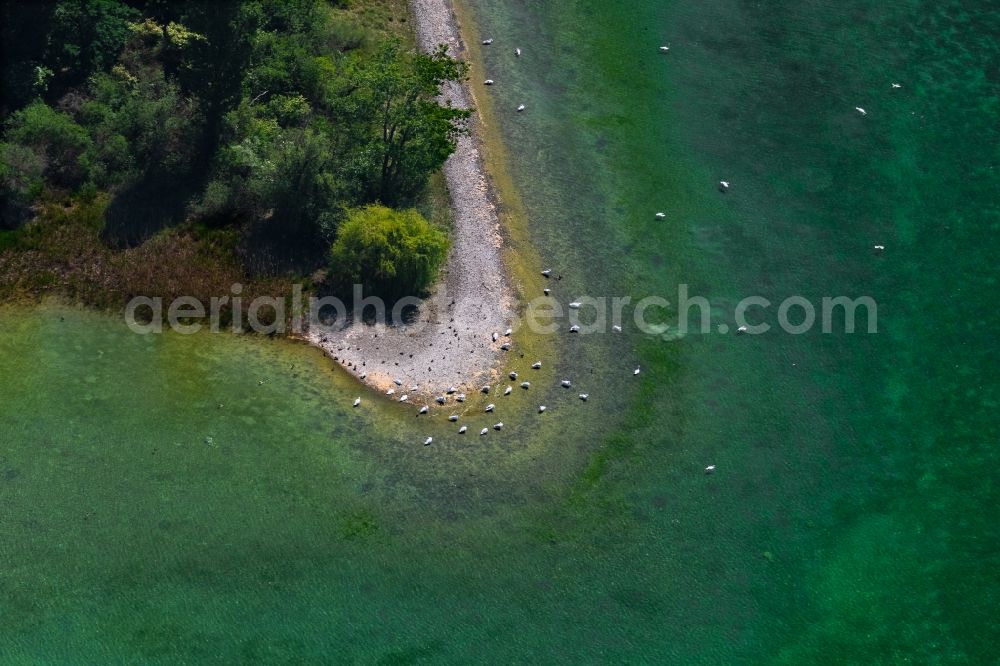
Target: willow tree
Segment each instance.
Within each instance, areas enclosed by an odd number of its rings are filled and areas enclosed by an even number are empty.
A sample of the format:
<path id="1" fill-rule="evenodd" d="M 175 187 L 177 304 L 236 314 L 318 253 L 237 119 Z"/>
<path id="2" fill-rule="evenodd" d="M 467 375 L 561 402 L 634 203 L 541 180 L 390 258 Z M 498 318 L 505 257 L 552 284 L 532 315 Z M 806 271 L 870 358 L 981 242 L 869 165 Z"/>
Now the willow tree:
<path id="1" fill-rule="evenodd" d="M 337 238 L 331 249 L 331 273 L 342 285 L 361 284 L 368 290 L 387 297 L 420 294 L 430 285 L 447 255 L 448 247 L 447 234 L 434 226 L 415 210 L 393 210 L 380 205 L 372 205 L 350 211 L 338 230 Z"/>

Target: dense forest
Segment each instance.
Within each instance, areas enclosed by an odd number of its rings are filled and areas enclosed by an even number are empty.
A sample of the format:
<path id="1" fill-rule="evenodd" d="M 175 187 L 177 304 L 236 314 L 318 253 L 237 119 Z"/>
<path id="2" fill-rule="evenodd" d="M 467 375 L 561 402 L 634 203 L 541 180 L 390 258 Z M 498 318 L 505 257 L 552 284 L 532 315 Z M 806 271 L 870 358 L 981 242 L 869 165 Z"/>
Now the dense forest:
<path id="1" fill-rule="evenodd" d="M 391 292 L 423 289 L 432 279 L 446 252 L 441 186 L 433 177 L 453 149 L 469 112 L 436 103 L 443 82 L 465 78 L 465 66 L 441 50 L 429 55 L 415 52 L 407 24 L 406 0 L 81 0 L 7 1 L 0 3 L 2 40 L 0 107 L 0 297 L 56 293 L 102 307 L 118 307 L 134 294 L 203 297 L 224 292 L 236 280 L 249 285 L 249 293 L 285 294 L 291 280 L 306 276 L 308 284 L 329 290 L 359 280 Z M 375 277 L 367 274 L 384 257 L 394 257 L 401 268 Z M 411 247 L 430 248 L 416 257 L 405 256 Z"/>

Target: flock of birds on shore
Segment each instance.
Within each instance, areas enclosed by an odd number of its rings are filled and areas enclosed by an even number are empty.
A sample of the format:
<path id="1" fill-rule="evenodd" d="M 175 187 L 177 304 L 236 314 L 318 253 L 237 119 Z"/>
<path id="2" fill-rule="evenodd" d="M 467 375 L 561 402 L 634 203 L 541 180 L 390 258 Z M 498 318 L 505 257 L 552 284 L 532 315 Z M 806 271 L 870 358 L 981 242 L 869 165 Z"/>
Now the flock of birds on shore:
<path id="1" fill-rule="evenodd" d="M 445 405 L 451 397 L 458 403 L 464 403 L 467 395 L 450 386 L 444 394 L 434 399 L 440 405 Z M 719 192 L 726 193 L 730 188 L 730 181 L 720 180 L 718 186 Z M 488 403 L 484 409 L 484 413 L 494 413 L 497 406 L 493 403 Z M 417 411 L 417 416 L 429 414 L 429 405 L 424 405 Z M 572 387 L 571 380 L 565 379 L 560 382 L 561 387 L 567 389 Z M 656 212 L 654 216 L 657 220 L 666 220 L 666 212 Z M 664 54 L 670 52 L 670 44 L 659 46 L 659 51 Z M 540 274 L 546 278 L 552 277 L 552 269 L 543 269 Z M 868 116 L 867 111 L 862 107 L 856 106 L 855 111 L 862 116 Z M 507 396 L 513 392 L 513 387 L 509 385 L 503 389 L 502 395 Z M 479 390 L 484 394 L 490 395 L 491 385 L 485 385 Z M 709 465 L 704 470 L 707 475 L 716 471 L 716 465 Z M 522 381 L 519 386 L 525 390 L 529 390 L 531 385 L 530 381 Z M 451 414 L 448 418 L 449 422 L 457 422 L 461 417 L 457 414 Z M 578 309 L 583 305 L 579 302 L 570 302 L 569 309 Z M 505 425 L 500 421 L 492 426 L 493 430 L 500 431 Z M 539 370 L 543 366 L 540 360 L 531 365 L 532 370 Z M 585 402 L 590 398 L 588 393 L 579 393 L 578 398 Z M 486 78 L 483 85 L 490 86 L 495 85 L 495 79 Z M 433 444 L 433 436 L 427 436 L 423 443 L 427 446 Z M 493 38 L 482 40 L 482 45 L 489 46 L 495 42 Z M 468 430 L 468 426 L 463 425 L 457 430 L 458 434 L 465 434 Z M 873 248 L 878 252 L 882 252 L 886 246 L 877 243 Z M 518 373 L 512 370 L 508 376 L 513 381 L 518 379 Z M 480 436 L 486 436 L 491 428 L 485 427 L 480 430 Z M 526 107 L 523 103 L 515 107 L 518 113 L 525 111 Z M 361 405 L 360 395 L 352 402 L 355 408 Z M 537 414 L 545 413 L 547 407 L 539 404 Z M 505 351 L 510 350 L 510 342 L 505 342 L 500 348 Z M 409 395 L 404 393 L 397 401 L 405 402 L 409 399 Z M 572 333 L 579 332 L 580 326 L 574 325 L 568 330 Z M 737 333 L 747 333 L 747 326 L 739 326 Z M 395 388 L 389 388 L 386 392 L 386 396 L 394 396 Z M 901 89 L 901 84 L 892 82 L 891 89 Z M 642 369 L 637 366 L 633 372 L 633 376 L 638 376 Z M 515 48 L 515 55 L 519 58 L 522 54 L 521 48 Z M 500 336 L 496 331 L 492 336 L 493 341 L 497 342 Z M 402 387 L 402 381 L 397 378 L 393 383 L 398 387 Z M 507 329 L 503 335 L 508 338 L 512 335 L 511 329 Z M 612 327 L 615 332 L 621 332 L 621 326 L 617 325 Z M 543 291 L 546 296 L 551 295 L 551 290 L 547 287 Z M 412 386 L 411 391 L 418 391 L 420 386 Z M 361 373 L 360 379 L 365 380 L 365 374 Z"/>

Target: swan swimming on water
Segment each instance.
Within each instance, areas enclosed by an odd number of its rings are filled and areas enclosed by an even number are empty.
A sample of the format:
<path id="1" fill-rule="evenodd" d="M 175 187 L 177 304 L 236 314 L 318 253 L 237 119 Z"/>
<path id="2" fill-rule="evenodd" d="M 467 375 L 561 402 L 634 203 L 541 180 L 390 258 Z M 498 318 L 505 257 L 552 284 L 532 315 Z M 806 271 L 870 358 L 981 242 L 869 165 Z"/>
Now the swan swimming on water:
<path id="1" fill-rule="evenodd" d="M 856 111 L 863 116 L 867 115 L 867 113 L 865 109 L 861 107 L 855 107 Z"/>
<path id="2" fill-rule="evenodd" d="M 641 368 L 642 367 L 637 366 L 633 372 L 633 375 L 636 376 L 640 374 Z"/>
<path id="3" fill-rule="evenodd" d="M 893 82 L 890 86 L 894 89 L 898 89 L 902 87 L 901 84 Z"/>
<path id="4" fill-rule="evenodd" d="M 668 45 L 664 45 L 659 47 L 659 51 L 664 53 L 669 52 L 670 48 Z"/>
<path id="5" fill-rule="evenodd" d="M 540 405 L 538 409 L 538 412 L 541 413 L 545 412 L 546 408 L 546 406 L 544 405 Z"/>
<path id="6" fill-rule="evenodd" d="M 521 48 L 516 48 L 515 51 L 515 55 L 518 57 L 520 57 L 522 53 L 522 52 Z"/>
<path id="7" fill-rule="evenodd" d="M 490 45 L 493 43 L 494 39 L 493 38 L 489 38 L 482 41 L 483 46 L 484 45 Z"/>
<path id="8" fill-rule="evenodd" d="M 541 271 L 541 275 L 545 277 L 550 277 L 551 273 L 551 269 L 545 269 Z"/>
<path id="9" fill-rule="evenodd" d="M 725 192 L 729 189 L 730 185 L 731 184 L 727 181 L 720 181 L 719 184 L 720 191 Z"/>
<path id="10" fill-rule="evenodd" d="M 567 305 L 571 309 L 579 309 L 583 303 L 579 302 L 572 302 Z"/>
<path id="11" fill-rule="evenodd" d="M 589 397 L 589 394 L 582 393 L 578 396 L 581 401 L 587 401 Z"/>
<path id="12" fill-rule="evenodd" d="M 525 110 L 525 106 L 526 105 L 522 104 L 518 106 L 516 110 L 519 112 L 521 112 Z"/>
<path id="13" fill-rule="evenodd" d="M 655 215 L 655 219 L 661 220 L 666 218 L 665 213 L 661 212 L 657 212 Z"/>
<path id="14" fill-rule="evenodd" d="M 574 325 L 570 327 L 569 332 L 574 333 L 575 333 L 579 332 L 580 328 L 580 326 L 578 325 Z"/>
<path id="15" fill-rule="evenodd" d="M 612 328 L 612 330 L 616 332 L 620 332 L 622 331 L 622 327 L 619 325 L 613 325 Z"/>
<path id="16" fill-rule="evenodd" d="M 486 79 L 484 82 L 485 85 L 489 86 L 494 84 L 494 80 L 492 79 Z"/>
<path id="17" fill-rule="evenodd" d="M 709 465 L 704 470 L 706 474 L 710 474 L 714 473 L 716 469 L 716 465 Z"/>

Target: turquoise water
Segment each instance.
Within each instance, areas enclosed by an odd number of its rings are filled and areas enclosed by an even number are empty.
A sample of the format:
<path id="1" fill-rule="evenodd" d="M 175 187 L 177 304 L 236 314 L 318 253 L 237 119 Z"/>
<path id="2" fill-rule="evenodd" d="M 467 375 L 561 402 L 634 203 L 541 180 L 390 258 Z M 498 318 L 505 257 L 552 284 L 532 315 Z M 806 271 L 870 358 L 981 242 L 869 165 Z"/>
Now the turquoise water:
<path id="1" fill-rule="evenodd" d="M 518 2 L 469 1 L 479 28 L 497 38 L 480 67 L 498 82 L 491 90 L 538 254 L 561 274 L 557 296 L 661 295 L 674 302 L 680 282 L 713 301 L 713 324 L 733 324 L 732 307 L 744 296 L 872 296 L 878 303 L 878 334 L 807 334 L 646 336 L 629 327 L 623 335 L 565 337 L 549 379 L 569 374 L 592 395 L 586 404 L 552 387 L 503 408 L 504 435 L 462 440 L 441 423 L 416 421 L 411 410 L 366 397 L 361 410 L 349 408 L 359 389 L 317 353 L 297 345 L 221 335 L 135 337 L 113 319 L 57 306 L 0 312 L 0 661 L 7 663 L 223 662 L 318 663 L 617 662 L 646 663 L 995 663 L 998 637 L 997 431 L 996 274 L 1000 146 L 1000 11 L 985 2 Z M 551 406 L 543 419 L 532 411 L 536 399 Z M 469 430 L 488 424 L 476 414 Z"/>

